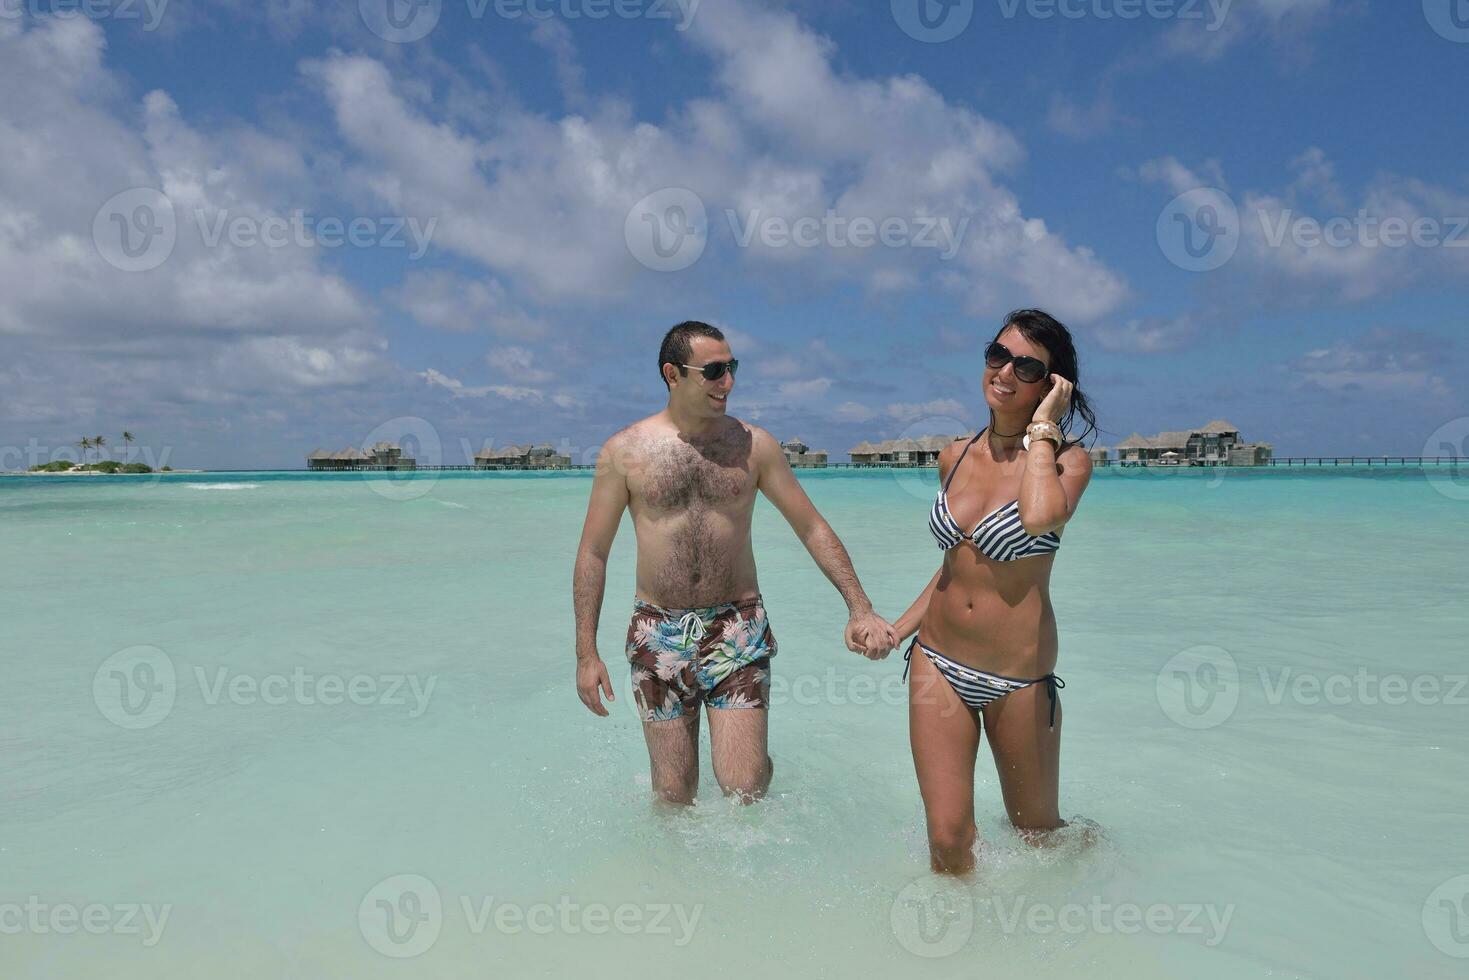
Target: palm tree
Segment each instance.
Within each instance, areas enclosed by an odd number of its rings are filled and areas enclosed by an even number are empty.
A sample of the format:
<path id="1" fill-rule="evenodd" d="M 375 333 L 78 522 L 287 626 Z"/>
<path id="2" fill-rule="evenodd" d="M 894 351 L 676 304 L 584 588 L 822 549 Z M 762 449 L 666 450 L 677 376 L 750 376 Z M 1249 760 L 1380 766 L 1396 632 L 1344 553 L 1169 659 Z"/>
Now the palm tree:
<path id="1" fill-rule="evenodd" d="M 93 436 L 93 446 L 99 450 L 99 462 L 101 461 L 102 457 L 100 450 L 104 448 L 106 443 L 105 438 L 101 435 Z"/>
<path id="2" fill-rule="evenodd" d="M 84 437 L 75 444 L 81 449 L 80 465 L 85 465 L 87 460 L 87 452 L 93 445 L 92 440 L 88 437 Z"/>
<path id="3" fill-rule="evenodd" d="M 124 455 L 123 462 L 126 463 L 128 454 L 128 445 L 136 439 L 131 432 L 125 430 L 122 434 L 122 438 L 124 442 Z"/>

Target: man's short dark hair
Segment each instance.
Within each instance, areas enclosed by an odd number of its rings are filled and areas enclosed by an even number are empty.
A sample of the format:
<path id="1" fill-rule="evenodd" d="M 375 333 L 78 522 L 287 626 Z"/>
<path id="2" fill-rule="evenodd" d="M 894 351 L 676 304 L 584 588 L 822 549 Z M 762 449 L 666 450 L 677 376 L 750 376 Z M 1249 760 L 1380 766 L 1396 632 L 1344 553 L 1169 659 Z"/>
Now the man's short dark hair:
<path id="1" fill-rule="evenodd" d="M 680 323 L 669 330 L 663 340 L 660 348 L 658 369 L 660 377 L 670 387 L 662 371 L 662 365 L 670 363 L 677 365 L 680 377 L 686 376 L 687 370 L 682 365 L 688 364 L 692 356 L 692 340 L 696 337 L 704 337 L 717 341 L 724 341 L 725 337 L 719 329 L 703 322 L 690 320 Z"/>

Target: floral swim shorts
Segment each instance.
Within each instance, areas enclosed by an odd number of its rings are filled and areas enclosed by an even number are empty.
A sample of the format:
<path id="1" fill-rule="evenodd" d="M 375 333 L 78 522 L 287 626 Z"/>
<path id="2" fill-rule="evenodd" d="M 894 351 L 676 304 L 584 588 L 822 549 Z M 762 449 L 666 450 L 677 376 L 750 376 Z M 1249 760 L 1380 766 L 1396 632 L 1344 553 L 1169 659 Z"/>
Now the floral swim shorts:
<path id="1" fill-rule="evenodd" d="M 759 596 L 738 602 L 694 609 L 668 609 L 636 599 L 625 650 L 631 666 L 634 698 L 643 721 L 669 720 L 697 712 L 702 703 L 714 708 L 768 708 L 770 680 L 769 660 L 778 649 Z"/>

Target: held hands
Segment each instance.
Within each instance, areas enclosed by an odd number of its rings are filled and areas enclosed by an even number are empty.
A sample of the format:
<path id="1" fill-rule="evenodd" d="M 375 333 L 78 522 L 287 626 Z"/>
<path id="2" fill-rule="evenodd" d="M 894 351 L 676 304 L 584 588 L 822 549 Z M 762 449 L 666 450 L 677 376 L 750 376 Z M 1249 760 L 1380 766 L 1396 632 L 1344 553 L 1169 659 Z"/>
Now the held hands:
<path id="1" fill-rule="evenodd" d="M 850 651 L 861 654 L 869 659 L 878 660 L 885 659 L 898 644 L 898 638 L 894 629 L 886 620 L 869 610 L 865 613 L 854 613 L 849 620 L 845 633 L 846 646 Z"/>
<path id="2" fill-rule="evenodd" d="M 602 703 L 600 694 L 605 691 L 608 702 L 615 701 L 610 679 L 603 661 L 597 656 L 578 658 L 576 670 L 576 684 L 579 697 L 589 710 L 600 716 L 606 717 L 610 713 Z"/>
<path id="3" fill-rule="evenodd" d="M 1054 373 L 1050 375 L 1051 387 L 1038 406 L 1032 417 L 1032 422 L 1047 421 L 1059 423 L 1069 409 L 1074 388 L 1074 383 Z"/>

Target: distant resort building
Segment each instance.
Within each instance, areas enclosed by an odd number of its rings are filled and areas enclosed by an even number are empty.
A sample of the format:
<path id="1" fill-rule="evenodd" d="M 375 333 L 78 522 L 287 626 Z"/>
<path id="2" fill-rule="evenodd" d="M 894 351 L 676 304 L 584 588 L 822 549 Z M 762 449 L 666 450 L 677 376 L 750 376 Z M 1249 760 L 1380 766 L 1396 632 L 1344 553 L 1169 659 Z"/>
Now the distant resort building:
<path id="1" fill-rule="evenodd" d="M 793 468 L 823 468 L 828 466 L 828 450 L 811 450 L 798 436 L 780 443 L 788 464 Z"/>
<path id="2" fill-rule="evenodd" d="M 416 460 L 411 457 L 404 457 L 398 444 L 379 442 L 368 451 L 351 447 L 332 453 L 318 448 L 307 457 L 308 468 L 314 470 L 348 470 L 372 468 L 376 469 L 407 470 L 416 469 Z"/>
<path id="3" fill-rule="evenodd" d="M 475 469 L 494 470 L 514 469 L 551 470 L 568 469 L 571 465 L 571 456 L 559 454 L 549 445 L 532 446 L 528 444 L 524 446 L 511 446 L 498 449 L 485 449 L 475 454 L 474 463 Z"/>
<path id="4" fill-rule="evenodd" d="M 1272 457 L 1273 445 L 1266 443 L 1249 443 L 1242 441 L 1238 429 L 1225 420 L 1215 420 L 1198 429 L 1161 432 L 1152 437 L 1145 437 L 1135 432 L 1116 447 L 1119 465 L 1222 465 L 1241 466 L 1266 465 Z"/>
<path id="5" fill-rule="evenodd" d="M 935 435 L 884 441 L 876 444 L 865 441 L 849 450 L 852 466 L 936 466 L 939 454 L 952 441 L 962 438 L 973 438 L 976 433 L 971 432 L 961 436 Z"/>

